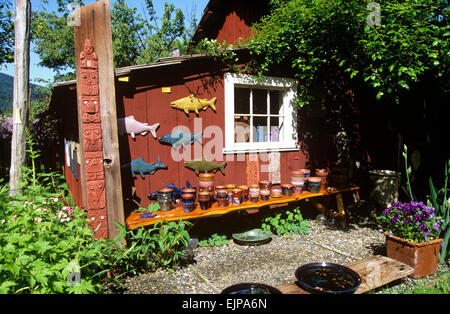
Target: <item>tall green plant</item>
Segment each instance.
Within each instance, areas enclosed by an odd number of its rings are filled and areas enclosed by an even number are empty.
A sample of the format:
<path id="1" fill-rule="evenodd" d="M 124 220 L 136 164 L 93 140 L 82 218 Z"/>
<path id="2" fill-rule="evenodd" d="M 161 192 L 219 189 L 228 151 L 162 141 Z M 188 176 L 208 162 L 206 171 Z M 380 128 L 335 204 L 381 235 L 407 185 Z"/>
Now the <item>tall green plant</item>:
<path id="1" fill-rule="evenodd" d="M 445 175 L 444 184 L 441 189 L 437 190 L 434 185 L 431 176 L 429 180 L 430 193 L 428 201 L 429 206 L 433 206 L 436 210 L 436 214 L 443 219 L 440 230 L 441 237 L 444 239 L 440 253 L 439 260 L 441 263 L 445 261 L 446 257 L 450 254 L 449 246 L 448 246 L 450 238 L 450 198 L 448 198 L 448 178 L 450 174 L 450 158 L 445 165 L 444 174 Z"/>
<path id="2" fill-rule="evenodd" d="M 409 166 L 408 165 L 407 151 L 407 147 L 408 146 L 404 145 L 403 156 L 404 157 L 405 173 L 407 188 L 406 192 L 410 198 L 411 202 L 412 201 L 415 199 L 413 194 L 412 191 L 410 180 L 410 175 L 412 171 L 411 167 Z"/>
<path id="3" fill-rule="evenodd" d="M 187 229 L 193 224 L 187 221 L 185 221 L 181 220 L 174 222 L 170 222 L 164 221 L 158 222 L 147 228 L 142 227 L 136 230 L 127 230 L 126 226 L 115 222 L 121 232 L 114 240 L 105 255 L 112 257 L 109 270 L 120 272 L 122 274 L 135 275 L 141 272 L 152 271 L 160 267 L 168 269 L 177 265 L 185 247 L 189 244 L 190 237 Z M 127 246 L 122 245 L 122 240 L 126 240 Z"/>

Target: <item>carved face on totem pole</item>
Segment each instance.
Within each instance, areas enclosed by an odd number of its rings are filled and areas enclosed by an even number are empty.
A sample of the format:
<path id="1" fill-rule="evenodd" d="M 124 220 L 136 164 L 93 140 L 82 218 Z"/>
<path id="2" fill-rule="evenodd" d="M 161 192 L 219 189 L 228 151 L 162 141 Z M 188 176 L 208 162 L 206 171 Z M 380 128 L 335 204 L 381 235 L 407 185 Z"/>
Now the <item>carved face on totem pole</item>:
<path id="1" fill-rule="evenodd" d="M 98 96 L 95 96 L 91 97 L 87 96 L 82 98 L 82 112 L 83 122 L 88 123 L 93 123 L 95 122 L 100 123 L 100 115 L 99 110 L 100 112 L 99 100 Z"/>
<path id="2" fill-rule="evenodd" d="M 80 74 L 81 92 L 82 96 L 95 96 L 99 94 L 98 83 L 98 74 L 96 70 L 88 69 L 83 69 Z"/>
<path id="3" fill-rule="evenodd" d="M 83 68 L 97 69 L 98 67 L 98 58 L 94 50 L 94 48 L 90 40 L 86 38 L 83 50 L 80 55 L 80 67 Z"/>
<path id="4" fill-rule="evenodd" d="M 84 128 L 83 132 L 84 144 L 85 151 L 89 152 L 102 151 L 102 138 L 101 125 L 99 124 L 94 124 L 92 125 L 85 125 Z"/>
<path id="5" fill-rule="evenodd" d="M 99 180 L 97 181 L 91 181 L 86 183 L 87 187 L 87 205 L 89 209 L 101 209 L 106 207 L 105 192 L 105 184 L 104 180 Z"/>

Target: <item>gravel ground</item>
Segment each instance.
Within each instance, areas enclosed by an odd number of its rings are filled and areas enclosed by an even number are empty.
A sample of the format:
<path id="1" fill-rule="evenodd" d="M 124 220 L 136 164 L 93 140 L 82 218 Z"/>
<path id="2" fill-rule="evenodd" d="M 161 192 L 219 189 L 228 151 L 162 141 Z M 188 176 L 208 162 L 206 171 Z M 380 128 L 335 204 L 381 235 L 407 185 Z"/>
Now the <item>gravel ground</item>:
<path id="1" fill-rule="evenodd" d="M 198 247 L 194 249 L 194 262 L 173 271 L 157 270 L 156 272 L 143 274 L 126 279 L 119 293 L 130 294 L 210 294 L 219 293 L 225 288 L 231 285 L 242 282 L 260 282 L 276 287 L 296 280 L 294 274 L 296 269 L 301 265 L 314 262 L 331 262 L 341 264 L 345 264 L 374 255 L 384 255 L 385 238 L 372 223 L 374 214 L 369 210 L 365 210 L 365 215 L 352 217 L 351 222 L 346 228 L 330 228 L 310 218 L 311 227 L 309 235 L 295 235 L 287 237 L 273 236 L 271 242 L 258 246 L 245 246 L 239 245 L 230 240 L 227 245 L 218 247 Z M 420 281 L 407 278 L 396 284 L 397 292 Z M 448 271 L 448 265 L 440 267 L 440 271 Z M 361 208 L 356 208 L 357 212 L 361 212 Z M 387 293 L 395 291 L 390 289 Z M 356 206 L 361 207 L 361 203 Z"/>

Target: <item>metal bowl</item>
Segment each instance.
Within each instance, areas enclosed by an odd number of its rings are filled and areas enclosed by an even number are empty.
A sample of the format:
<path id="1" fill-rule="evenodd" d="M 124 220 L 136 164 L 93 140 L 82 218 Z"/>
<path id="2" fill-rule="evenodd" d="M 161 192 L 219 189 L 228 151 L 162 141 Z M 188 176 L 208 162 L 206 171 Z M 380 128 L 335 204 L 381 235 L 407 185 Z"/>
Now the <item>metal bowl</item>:
<path id="1" fill-rule="evenodd" d="M 312 293 L 331 294 L 351 294 L 355 292 L 361 283 L 361 278 L 356 272 L 349 268 L 341 265 L 323 262 L 325 263 L 312 263 L 301 266 L 296 270 L 295 275 L 301 288 Z"/>
<path id="2" fill-rule="evenodd" d="M 270 231 L 266 232 L 260 229 L 255 229 L 245 232 L 232 234 L 232 237 L 235 242 L 236 243 L 242 245 L 259 245 L 264 244 L 270 242 L 272 238 L 270 237 L 273 235 Z"/>
<path id="3" fill-rule="evenodd" d="M 221 293 L 222 294 L 282 294 L 282 292 L 275 288 L 271 286 L 265 284 L 259 283 L 240 283 L 228 287 L 224 289 Z"/>

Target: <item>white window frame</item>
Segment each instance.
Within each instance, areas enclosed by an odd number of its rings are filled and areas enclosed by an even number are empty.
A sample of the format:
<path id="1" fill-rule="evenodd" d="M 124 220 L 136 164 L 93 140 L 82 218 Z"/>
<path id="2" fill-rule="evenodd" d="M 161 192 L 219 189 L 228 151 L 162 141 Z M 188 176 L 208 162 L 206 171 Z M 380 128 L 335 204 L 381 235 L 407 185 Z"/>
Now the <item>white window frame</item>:
<path id="1" fill-rule="evenodd" d="M 225 73 L 224 77 L 225 103 L 225 146 L 223 150 L 223 154 L 248 153 L 264 152 L 273 151 L 299 151 L 297 129 L 297 112 L 296 97 L 297 81 L 291 78 L 271 77 L 259 77 L 246 74 Z M 282 99 L 282 103 L 279 114 L 284 115 L 284 131 L 278 142 L 255 142 L 235 143 L 235 116 L 234 95 L 235 87 L 256 88 L 275 89 L 281 91 Z M 250 129 L 250 139 L 253 132 Z"/>

